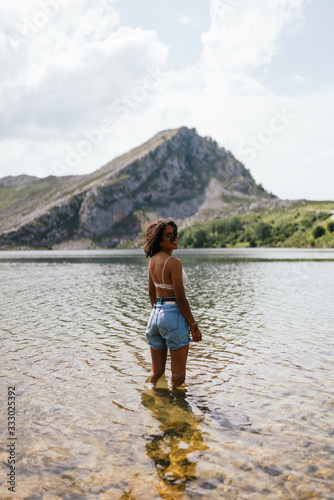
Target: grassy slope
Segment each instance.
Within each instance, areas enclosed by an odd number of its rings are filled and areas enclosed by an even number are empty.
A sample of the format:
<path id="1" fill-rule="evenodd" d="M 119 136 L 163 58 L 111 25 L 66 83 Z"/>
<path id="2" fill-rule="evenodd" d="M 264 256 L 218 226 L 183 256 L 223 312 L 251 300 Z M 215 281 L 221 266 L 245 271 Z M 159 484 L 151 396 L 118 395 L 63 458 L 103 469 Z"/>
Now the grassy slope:
<path id="1" fill-rule="evenodd" d="M 296 247 L 334 248 L 334 232 L 330 232 L 327 227 L 328 222 L 334 221 L 334 202 L 304 201 L 298 201 L 291 207 L 282 207 L 271 210 L 263 209 L 242 214 L 237 216 L 239 222 L 236 229 L 229 229 L 229 224 L 234 218 L 221 219 L 227 223 L 227 229 L 223 230 L 219 229 L 219 220 L 202 223 L 197 223 L 190 227 L 180 231 L 180 245 L 188 247 L 243 247 L 250 246 L 250 241 L 255 246 Z M 323 226 L 326 230 L 323 236 L 314 239 L 313 231 L 318 225 Z M 261 229 L 265 224 L 268 234 L 261 237 Z"/>
<path id="2" fill-rule="evenodd" d="M 42 179 L 25 186 L 0 186 L 0 210 L 2 211 L 9 207 L 15 207 L 17 204 L 21 204 L 23 200 L 27 199 L 32 199 L 36 197 L 42 197 L 46 195 L 53 189 L 56 184 L 56 178 L 48 178 Z"/>
<path id="3" fill-rule="evenodd" d="M 284 211 L 278 210 L 271 214 L 263 214 L 262 218 L 263 222 L 275 225 L 284 224 L 296 224 L 296 229 L 292 235 L 287 238 L 275 246 L 288 247 L 327 247 L 334 248 L 334 232 L 330 233 L 327 229 L 324 235 L 318 238 L 313 237 L 313 231 L 316 226 L 321 225 L 327 228 L 327 224 L 331 219 L 332 214 L 329 212 L 334 209 L 334 202 L 314 202 L 308 201 L 305 205 L 297 204 L 294 208 Z M 317 212 L 323 213 L 317 217 Z"/>
<path id="4" fill-rule="evenodd" d="M 68 195 L 74 190 L 74 186 L 76 181 L 76 177 L 61 177 L 49 176 L 49 177 L 41 179 L 28 185 L 8 186 L 0 186 L 0 230 L 8 230 L 24 223 L 25 217 L 34 218 L 34 211 L 40 209 L 42 213 L 47 211 L 48 204 L 57 204 L 56 200 Z"/>

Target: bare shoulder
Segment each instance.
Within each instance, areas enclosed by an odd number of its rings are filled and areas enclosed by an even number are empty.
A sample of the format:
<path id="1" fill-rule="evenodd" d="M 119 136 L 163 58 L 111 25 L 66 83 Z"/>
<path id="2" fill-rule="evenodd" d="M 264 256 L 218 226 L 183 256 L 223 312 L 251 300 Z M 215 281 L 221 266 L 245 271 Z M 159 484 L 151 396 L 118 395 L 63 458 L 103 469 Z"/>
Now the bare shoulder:
<path id="1" fill-rule="evenodd" d="M 173 268 L 180 269 L 178 268 L 182 269 L 182 264 L 181 260 L 175 257 L 173 257 L 170 259 L 170 263 Z"/>
<path id="2" fill-rule="evenodd" d="M 156 260 L 156 255 L 155 255 L 151 257 L 149 261 L 149 269 L 153 266 Z"/>

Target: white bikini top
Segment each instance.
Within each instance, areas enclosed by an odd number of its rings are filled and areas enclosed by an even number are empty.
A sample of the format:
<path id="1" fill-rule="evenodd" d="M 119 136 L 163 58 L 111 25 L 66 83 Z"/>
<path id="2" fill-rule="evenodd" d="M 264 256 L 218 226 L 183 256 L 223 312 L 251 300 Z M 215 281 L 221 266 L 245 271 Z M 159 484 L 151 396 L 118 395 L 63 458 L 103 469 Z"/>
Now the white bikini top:
<path id="1" fill-rule="evenodd" d="M 173 290 L 173 284 L 165 284 L 164 279 L 164 275 L 165 267 L 167 262 L 171 257 L 170 255 L 166 260 L 163 267 L 162 274 L 162 279 L 163 283 L 162 284 L 156 283 L 154 281 L 154 285 L 159 288 L 164 289 L 168 289 Z M 185 271 L 182 268 L 182 277 L 183 285 L 185 285 L 187 283 L 188 279 L 188 277 Z"/>

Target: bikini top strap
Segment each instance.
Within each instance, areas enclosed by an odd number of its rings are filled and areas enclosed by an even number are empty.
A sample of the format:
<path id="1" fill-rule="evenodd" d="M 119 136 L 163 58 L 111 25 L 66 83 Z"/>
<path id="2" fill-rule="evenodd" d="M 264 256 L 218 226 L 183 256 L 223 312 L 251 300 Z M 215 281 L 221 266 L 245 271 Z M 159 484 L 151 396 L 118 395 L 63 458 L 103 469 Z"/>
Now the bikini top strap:
<path id="1" fill-rule="evenodd" d="M 171 257 L 170 255 L 165 261 L 163 268 L 162 275 L 162 283 L 165 284 L 164 279 L 164 273 L 167 262 Z"/>

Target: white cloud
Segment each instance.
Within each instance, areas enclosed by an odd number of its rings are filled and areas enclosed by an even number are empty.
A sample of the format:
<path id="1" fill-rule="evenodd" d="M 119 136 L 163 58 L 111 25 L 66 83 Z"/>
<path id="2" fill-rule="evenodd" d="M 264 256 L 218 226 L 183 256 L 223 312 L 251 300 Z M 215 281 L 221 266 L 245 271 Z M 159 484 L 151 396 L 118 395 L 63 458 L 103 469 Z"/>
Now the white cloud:
<path id="1" fill-rule="evenodd" d="M 156 99 L 156 112 L 151 114 L 150 121 L 156 123 L 156 129 L 185 125 L 197 127 L 200 134 L 213 136 L 220 144 L 232 151 L 251 171 L 258 182 L 262 182 L 266 188 L 283 197 L 333 198 L 331 183 L 313 182 L 317 175 L 318 165 L 314 163 L 312 172 L 306 165 L 311 151 L 316 153 L 320 144 L 330 148 L 331 140 L 325 131 L 332 130 L 334 125 L 333 113 L 334 101 L 333 94 L 297 97 L 276 95 L 252 76 L 251 71 L 269 61 L 278 50 L 285 29 L 294 29 L 291 24 L 294 19 L 298 25 L 302 22 L 302 1 L 290 2 L 276 1 L 266 5 L 259 1 L 234 3 L 222 16 L 218 16 L 215 9 L 217 2 L 211 2 L 212 21 L 209 32 L 202 36 L 203 46 L 200 62 L 183 70 L 168 74 L 169 81 Z M 241 144 L 259 135 L 261 140 L 254 159 L 242 154 Z M 295 117 L 278 132 L 279 127 L 273 120 L 275 110 Z M 323 162 L 322 167 L 324 178 L 334 180 L 330 163 Z M 269 127 L 271 123 L 275 124 L 273 133 Z"/>
<path id="2" fill-rule="evenodd" d="M 278 50 L 278 42 L 283 31 L 296 19 L 301 20 L 303 0 L 274 0 L 267 2 L 260 0 L 211 0 L 210 4 L 211 24 L 209 32 L 202 35 L 203 45 L 202 57 L 213 66 L 217 64 L 228 71 L 244 74 L 253 70 L 269 62 Z"/>
<path id="3" fill-rule="evenodd" d="M 36 9 L 29 3 L 18 20 L 11 4 L 2 7 L 2 22 L 8 35 L 0 40 L 4 79 L 0 82 L 2 126 L 0 148 L 2 163 L 0 175 L 26 173 L 43 176 L 54 173 L 53 162 L 63 162 L 70 147 L 75 149 L 84 138 L 82 131 L 96 129 L 104 118 L 113 121 L 112 133 L 106 135 L 78 165 L 72 173 L 84 173 L 94 170 L 114 157 L 141 143 L 160 130 L 185 125 L 196 128 L 202 135 L 210 135 L 247 165 L 258 182 L 282 197 L 304 197 L 314 189 L 312 198 L 329 197 L 330 182 L 316 188 L 313 176 L 318 164 L 308 159 L 317 157 L 320 147 L 331 152 L 331 139 L 328 131 L 333 130 L 334 94 L 297 97 L 278 97 L 252 76 L 252 71 L 268 63 L 278 51 L 287 30 L 295 29 L 303 20 L 302 7 L 306 0 L 210 0 L 211 26 L 202 36 L 203 47 L 197 63 L 177 69 L 167 71 L 168 46 L 160 42 L 156 32 L 120 26 L 118 12 L 109 0 L 98 0 L 92 5 L 90 1 L 61 0 L 65 3 L 41 30 L 28 42 L 22 44 L 14 50 L 8 37 L 25 19 L 34 20 Z M 285 109 L 295 115 L 295 119 L 260 150 L 253 161 L 241 154 L 240 145 L 252 137 L 257 138 L 263 129 L 270 125 L 274 109 Z M 145 88 L 149 69 L 162 68 L 165 74 L 156 78 L 156 85 Z M 333 176 L 329 168 L 330 157 L 321 162 L 325 177 Z M 116 114 L 110 108 L 115 101 L 123 105 L 123 112 Z M 124 106 L 126 99 L 137 92 L 137 100 Z M 312 180 L 306 189 L 304 181 L 305 177 Z M 185 16 L 178 21 L 185 23 L 191 20 Z"/>
<path id="4" fill-rule="evenodd" d="M 293 81 L 300 82 L 306 82 L 307 80 L 306 78 L 301 75 L 294 75 L 291 77 Z"/>
<path id="5" fill-rule="evenodd" d="M 24 26 L 33 26 L 37 19 L 36 12 L 43 12 L 41 7 L 35 11 L 30 7 L 21 13 L 20 26 L 16 25 L 15 11 L 7 7 L 3 11 L 6 26 L 7 38 L 2 37 L 0 50 L 7 60 L 9 68 L 1 84 L 1 138 L 29 137 L 33 140 L 39 132 L 41 140 L 45 140 L 49 131 L 50 140 L 54 141 L 55 133 L 59 141 L 70 140 L 78 134 L 80 126 L 92 123 L 106 114 L 106 107 L 111 105 L 114 100 L 130 89 L 144 77 L 148 67 L 164 66 L 168 55 L 168 48 L 159 41 L 155 32 L 118 26 L 118 16 L 108 0 L 98 0 L 92 9 L 90 1 L 83 2 L 79 9 L 78 2 L 70 2 L 66 5 L 59 6 L 57 13 L 43 29 L 37 30 L 32 37 L 13 48 L 10 38 L 14 32 L 11 26 L 15 26 L 16 33 L 26 34 Z M 52 0 L 56 5 L 58 0 Z"/>
<path id="6" fill-rule="evenodd" d="M 192 21 L 189 17 L 185 15 L 181 15 L 179 19 L 179 22 L 182 24 L 191 24 L 192 22 Z"/>
<path id="7" fill-rule="evenodd" d="M 307 159 L 307 163 L 312 164 L 319 164 L 322 162 L 330 160 L 332 163 L 334 169 L 334 149 L 329 149 L 331 150 L 321 151 L 319 153 L 312 156 Z"/>

